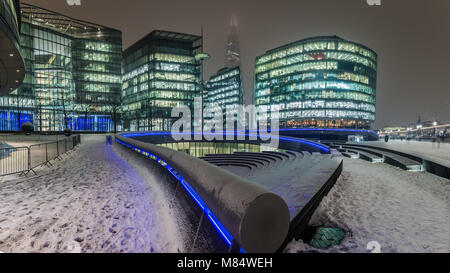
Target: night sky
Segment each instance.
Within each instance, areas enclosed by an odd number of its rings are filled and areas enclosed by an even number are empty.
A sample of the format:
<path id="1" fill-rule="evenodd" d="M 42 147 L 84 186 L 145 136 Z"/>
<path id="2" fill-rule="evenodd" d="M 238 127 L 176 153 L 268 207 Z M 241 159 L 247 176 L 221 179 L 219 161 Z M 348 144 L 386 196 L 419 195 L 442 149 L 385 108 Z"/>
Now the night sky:
<path id="1" fill-rule="evenodd" d="M 366 0 L 161 0 L 82 0 L 82 6 L 68 6 L 65 0 L 27 0 L 22 2 L 33 4 L 65 14 L 72 17 L 108 26 L 123 31 L 124 49 L 153 30 L 158 29 L 195 34 L 200 34 L 201 24 L 204 28 L 204 50 L 213 56 L 205 65 L 205 78 L 213 74 L 224 65 L 226 43 L 231 15 L 236 14 L 238 18 L 244 81 L 245 103 L 251 103 L 253 90 L 253 74 L 255 57 L 262 54 L 267 50 L 304 38 L 321 35 L 337 35 L 345 39 L 361 43 L 375 50 L 378 54 L 377 116 L 373 128 L 380 128 L 387 125 L 406 125 L 417 120 L 420 114 L 423 121 L 430 120 L 450 121 L 450 15 L 450 0 L 381 0 L 383 6 L 375 7 L 367 5 Z"/>

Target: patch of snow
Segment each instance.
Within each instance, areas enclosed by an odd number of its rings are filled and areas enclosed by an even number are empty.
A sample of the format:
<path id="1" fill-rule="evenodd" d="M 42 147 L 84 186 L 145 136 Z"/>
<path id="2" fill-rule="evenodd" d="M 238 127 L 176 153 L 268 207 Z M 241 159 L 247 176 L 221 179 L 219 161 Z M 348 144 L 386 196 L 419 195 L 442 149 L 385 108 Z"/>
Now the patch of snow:
<path id="1" fill-rule="evenodd" d="M 403 152 L 412 154 L 421 157 L 425 157 L 429 159 L 445 166 L 450 166 L 450 143 L 439 143 L 441 144 L 429 142 L 409 141 L 391 140 L 386 143 L 381 141 L 375 142 L 366 142 L 370 145 L 374 145 Z"/>
<path id="2" fill-rule="evenodd" d="M 344 158 L 344 171 L 333 188 L 323 200 L 311 219 L 310 224 L 316 226 L 337 227 L 347 231 L 347 235 L 339 245 L 326 250 L 315 249 L 301 241 L 294 241 L 288 245 L 285 252 L 348 252 L 367 253 L 368 244 L 373 241 L 378 242 L 381 247 L 381 252 L 434 252 L 450 252 L 450 181 L 426 172 L 410 172 L 385 164 L 374 164 L 358 159 L 350 159 Z"/>

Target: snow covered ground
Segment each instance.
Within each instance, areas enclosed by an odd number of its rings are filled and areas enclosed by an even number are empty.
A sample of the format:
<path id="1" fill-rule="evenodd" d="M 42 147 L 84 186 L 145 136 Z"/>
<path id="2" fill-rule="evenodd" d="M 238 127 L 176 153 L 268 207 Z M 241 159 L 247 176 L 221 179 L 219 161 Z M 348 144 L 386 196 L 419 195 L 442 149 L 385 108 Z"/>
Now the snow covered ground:
<path id="1" fill-rule="evenodd" d="M 173 198 L 161 187 L 160 178 L 151 173 L 143 161 L 118 146 L 106 146 L 104 136 L 87 136 L 82 138 L 82 145 L 65 156 L 51 168 L 44 167 L 37 170 L 38 175 L 19 179 L 16 175 L 0 179 L 0 251 L 7 252 L 186 252 L 186 232 L 177 227 L 181 218 L 176 206 L 169 207 Z M 407 172 L 386 164 L 373 164 L 362 160 L 344 158 L 344 171 L 335 186 L 325 198 L 311 219 L 312 225 L 342 228 L 348 233 L 341 244 L 326 250 L 315 249 L 299 241 L 290 243 L 285 252 L 367 252 L 366 247 L 370 241 L 380 242 L 382 252 L 450 252 L 450 181 L 425 172 Z M 445 159 L 446 153 L 439 154 Z"/>
<path id="2" fill-rule="evenodd" d="M 315 249 L 300 241 L 295 241 L 288 245 L 286 252 L 367 252 L 367 244 L 372 241 L 378 242 L 381 246 L 381 252 L 450 252 L 450 181 L 425 172 L 409 172 L 384 164 L 374 164 L 362 160 L 344 158 L 344 171 L 334 187 L 324 199 L 312 218 L 310 224 L 316 226 L 337 227 L 346 231 L 347 235 L 340 245 L 324 250 Z"/>
<path id="3" fill-rule="evenodd" d="M 87 136 L 82 138 L 82 145 L 59 161 L 51 168 L 42 167 L 37 170 L 38 175 L 19 179 L 16 175 L 0 179 L 0 251 L 5 252 L 153 252 L 184 252 L 184 238 L 176 226 L 176 209 L 170 208 L 167 195 L 157 182 L 159 178 L 153 176 L 147 168 L 139 165 L 135 158 L 119 147 L 105 145 L 105 136 Z"/>
<path id="4" fill-rule="evenodd" d="M 391 140 L 387 143 L 383 142 L 385 141 L 380 141 L 372 143 L 369 142 L 365 144 L 374 145 L 387 148 L 395 150 L 427 158 L 435 162 L 446 166 L 450 166 L 450 143 L 440 143 L 440 146 L 436 143 L 429 142 L 409 141 Z"/>

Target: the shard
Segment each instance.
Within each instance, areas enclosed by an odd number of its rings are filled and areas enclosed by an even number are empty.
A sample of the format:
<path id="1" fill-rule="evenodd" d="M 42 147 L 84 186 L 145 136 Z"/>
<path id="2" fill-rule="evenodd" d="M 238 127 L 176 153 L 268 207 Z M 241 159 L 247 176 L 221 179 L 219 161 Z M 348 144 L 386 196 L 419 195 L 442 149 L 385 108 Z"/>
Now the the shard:
<path id="1" fill-rule="evenodd" d="M 227 45 L 225 66 L 229 68 L 231 68 L 236 67 L 240 65 L 241 58 L 240 57 L 240 49 L 238 36 L 237 32 L 238 22 L 236 15 L 232 15 L 230 22 L 230 32 L 229 32 Z"/>

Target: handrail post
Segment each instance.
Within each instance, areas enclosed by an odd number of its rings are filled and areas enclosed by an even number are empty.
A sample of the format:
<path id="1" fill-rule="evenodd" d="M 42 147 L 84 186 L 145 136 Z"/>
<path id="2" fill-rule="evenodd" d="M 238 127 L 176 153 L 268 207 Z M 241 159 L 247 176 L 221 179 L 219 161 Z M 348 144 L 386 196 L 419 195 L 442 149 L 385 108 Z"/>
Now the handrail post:
<path id="1" fill-rule="evenodd" d="M 27 147 L 28 153 L 28 171 L 32 170 L 31 169 L 31 151 L 30 147 Z"/>

